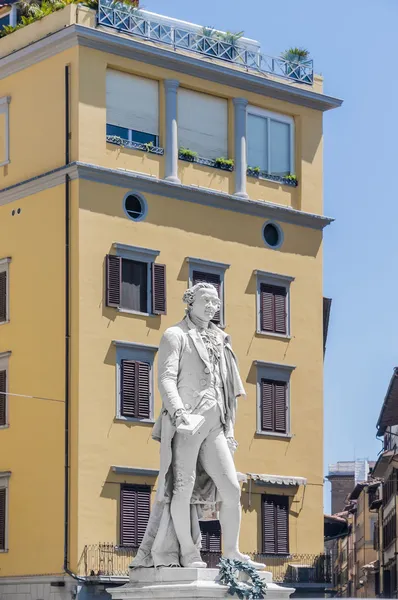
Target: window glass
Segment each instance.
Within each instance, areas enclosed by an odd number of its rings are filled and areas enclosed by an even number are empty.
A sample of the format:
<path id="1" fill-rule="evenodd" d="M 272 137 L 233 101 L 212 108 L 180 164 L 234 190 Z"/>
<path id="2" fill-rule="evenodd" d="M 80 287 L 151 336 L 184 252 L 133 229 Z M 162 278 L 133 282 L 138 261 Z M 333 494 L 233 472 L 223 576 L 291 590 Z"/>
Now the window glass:
<path id="1" fill-rule="evenodd" d="M 147 299 L 147 288 L 148 284 L 147 269 L 147 263 L 122 259 L 122 285 L 121 304 L 123 308 L 126 308 L 140 312 L 148 312 Z"/>
<path id="2" fill-rule="evenodd" d="M 112 136 L 116 136 L 126 140 L 129 140 L 129 131 L 127 128 L 109 124 L 107 124 L 106 127 L 106 135 Z"/>
<path id="3" fill-rule="evenodd" d="M 272 120 L 270 120 L 270 144 L 271 166 L 271 173 L 283 176 L 290 174 L 290 124 Z"/>
<path id="4" fill-rule="evenodd" d="M 268 122 L 266 118 L 250 114 L 249 113 L 247 121 L 248 156 L 248 166 L 253 167 L 259 166 L 261 170 L 268 172 L 267 130 Z"/>

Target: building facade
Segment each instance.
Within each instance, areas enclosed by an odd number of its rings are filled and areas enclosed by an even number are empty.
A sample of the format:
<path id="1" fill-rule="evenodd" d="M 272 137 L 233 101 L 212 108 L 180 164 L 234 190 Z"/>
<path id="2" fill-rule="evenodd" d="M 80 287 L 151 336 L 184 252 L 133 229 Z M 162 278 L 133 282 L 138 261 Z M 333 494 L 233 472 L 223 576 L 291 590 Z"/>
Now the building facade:
<path id="1" fill-rule="evenodd" d="M 265 556 L 282 580 L 298 580 L 299 564 L 310 565 L 323 550 L 323 355 L 322 230 L 331 220 L 322 214 L 322 113 L 342 103 L 322 93 L 322 79 L 313 73 L 311 63 L 267 62 L 257 43 L 243 38 L 238 49 L 200 34 L 198 26 L 102 3 L 97 10 L 73 4 L 0 39 L 0 180 L 0 420 L 0 594 L 55 600 L 87 592 L 85 581 L 116 582 L 126 577 L 128 563 L 143 535 L 156 483 L 160 447 L 151 438 L 151 428 L 161 406 L 156 384 L 156 354 L 162 332 L 183 317 L 182 295 L 189 284 L 202 280 L 215 283 L 223 303 L 216 322 L 230 333 L 247 393 L 238 410 L 236 464 L 242 480 L 242 550 Z M 203 550 L 217 555 L 222 545 L 216 520 L 203 523 Z"/>

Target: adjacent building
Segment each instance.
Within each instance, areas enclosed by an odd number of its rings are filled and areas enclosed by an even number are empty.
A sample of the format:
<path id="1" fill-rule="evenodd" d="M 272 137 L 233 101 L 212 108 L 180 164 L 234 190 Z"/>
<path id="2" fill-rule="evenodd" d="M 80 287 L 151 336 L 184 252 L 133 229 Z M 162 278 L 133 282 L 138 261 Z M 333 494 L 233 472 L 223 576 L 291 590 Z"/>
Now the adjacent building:
<path id="1" fill-rule="evenodd" d="M 162 332 L 185 314 L 181 298 L 188 285 L 203 280 L 215 283 L 223 303 L 215 321 L 231 334 L 248 397 L 239 404 L 236 435 L 240 445 L 235 460 L 242 479 L 242 550 L 265 556 L 278 581 L 313 582 L 315 572 L 325 584 L 323 546 L 323 385 L 324 318 L 322 284 L 322 234 L 331 219 L 322 214 L 323 113 L 342 104 L 326 94 L 310 60 L 299 63 L 263 56 L 257 42 L 245 38 L 231 46 L 219 32 L 206 32 L 202 27 L 101 0 L 98 9 L 73 4 L 0 39 L 0 595 L 55 600 L 101 590 L 100 584 L 124 581 L 129 562 L 143 535 L 156 485 L 159 448 L 150 431 L 161 406 L 156 384 L 156 356 Z M 203 550 L 209 560 L 219 554 L 222 542 L 216 515 L 203 523 Z"/>

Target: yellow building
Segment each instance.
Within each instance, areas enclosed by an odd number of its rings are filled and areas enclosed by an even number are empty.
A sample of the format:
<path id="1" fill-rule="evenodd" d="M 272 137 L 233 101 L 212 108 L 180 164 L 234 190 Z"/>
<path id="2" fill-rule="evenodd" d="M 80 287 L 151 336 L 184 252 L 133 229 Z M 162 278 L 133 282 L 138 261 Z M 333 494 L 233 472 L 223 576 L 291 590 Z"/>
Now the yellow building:
<path id="1" fill-rule="evenodd" d="M 231 334 L 248 397 L 239 404 L 236 435 L 240 445 L 236 454 L 237 469 L 243 474 L 241 549 L 270 556 L 266 560 L 284 579 L 287 565 L 319 555 L 323 547 L 323 361 L 322 230 L 332 220 L 322 215 L 322 113 L 342 103 L 322 93 L 322 78 L 313 74 L 311 60 L 300 63 L 268 59 L 255 41 L 242 38 L 236 47 L 206 34 L 197 26 L 103 2 L 97 10 L 73 4 L 0 39 L 0 183 L 0 592 L 8 600 L 23 593 L 35 600 L 56 600 L 76 595 L 89 574 L 125 578 L 126 567 L 145 527 L 151 494 L 156 490 L 159 445 L 151 439 L 151 425 L 161 406 L 156 386 L 156 353 L 162 332 L 183 317 L 182 294 L 190 283 L 204 278 L 217 284 L 223 303 L 218 322 Z M 204 523 L 204 550 L 219 551 L 217 522 Z"/>

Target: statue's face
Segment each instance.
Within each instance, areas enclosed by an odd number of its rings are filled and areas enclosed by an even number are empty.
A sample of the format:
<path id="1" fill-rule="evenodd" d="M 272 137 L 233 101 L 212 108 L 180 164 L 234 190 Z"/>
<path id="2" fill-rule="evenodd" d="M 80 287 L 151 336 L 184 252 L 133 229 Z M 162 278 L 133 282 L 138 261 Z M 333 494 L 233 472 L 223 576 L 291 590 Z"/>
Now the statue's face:
<path id="1" fill-rule="evenodd" d="M 214 317 L 215 313 L 219 310 L 220 306 L 220 300 L 217 293 L 216 289 L 207 288 L 203 288 L 198 290 L 195 295 L 195 299 L 193 304 L 191 306 L 191 314 L 204 321 L 211 321 Z"/>

